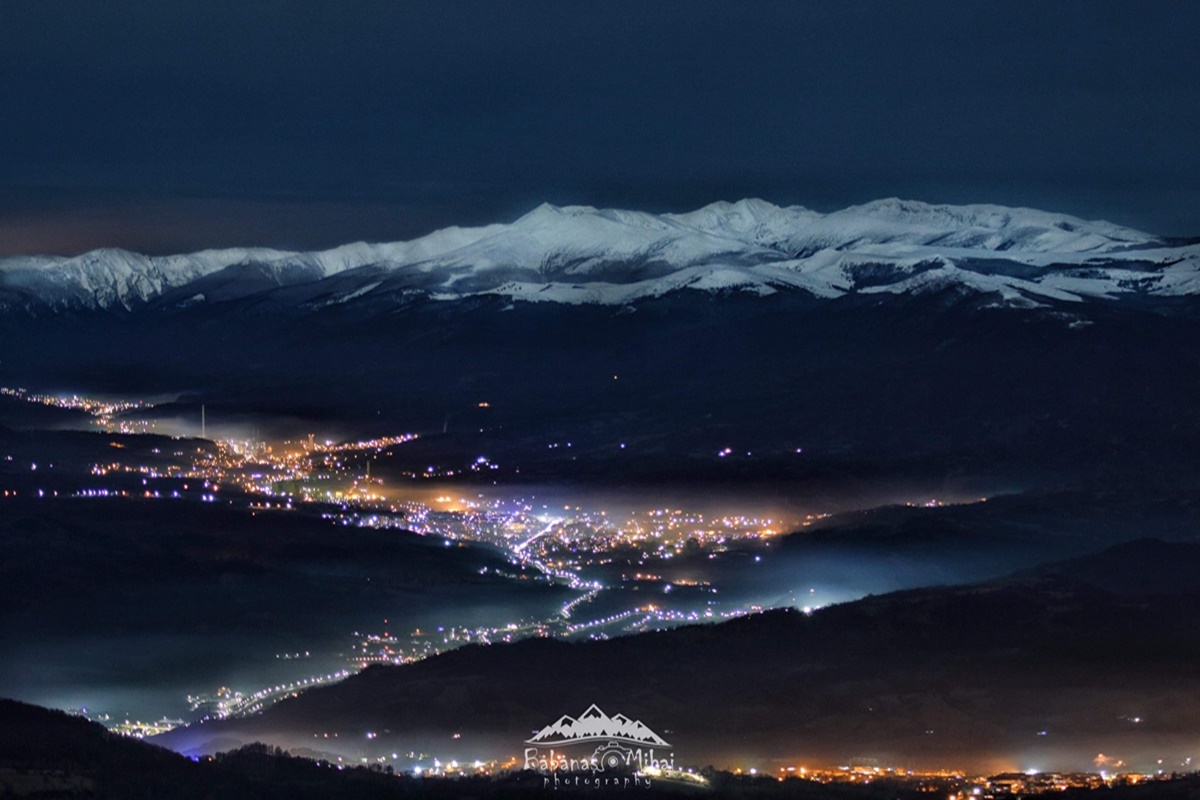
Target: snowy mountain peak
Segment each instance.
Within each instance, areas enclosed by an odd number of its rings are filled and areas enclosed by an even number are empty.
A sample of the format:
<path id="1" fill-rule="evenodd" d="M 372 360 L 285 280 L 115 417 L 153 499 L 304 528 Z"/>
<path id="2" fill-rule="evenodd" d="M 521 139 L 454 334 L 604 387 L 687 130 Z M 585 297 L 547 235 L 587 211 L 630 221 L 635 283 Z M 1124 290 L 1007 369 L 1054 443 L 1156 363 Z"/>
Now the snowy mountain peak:
<path id="1" fill-rule="evenodd" d="M 547 202 L 543 202 L 533 209 L 520 217 L 514 224 L 519 225 L 530 223 L 538 223 L 552 221 L 567 214 L 566 209 Z M 566 208 L 579 211 L 595 211 L 591 207 L 575 206 Z"/>

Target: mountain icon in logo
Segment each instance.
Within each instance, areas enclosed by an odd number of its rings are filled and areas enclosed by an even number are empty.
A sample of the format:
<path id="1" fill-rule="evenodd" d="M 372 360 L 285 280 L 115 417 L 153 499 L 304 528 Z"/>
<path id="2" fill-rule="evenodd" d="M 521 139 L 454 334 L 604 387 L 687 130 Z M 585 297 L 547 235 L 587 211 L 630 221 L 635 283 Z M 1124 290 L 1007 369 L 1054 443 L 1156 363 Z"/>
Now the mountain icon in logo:
<path id="1" fill-rule="evenodd" d="M 638 746 L 649 746 L 670 747 L 669 743 L 638 720 L 631 720 L 622 714 L 610 717 L 597 706 L 593 704 L 577 718 L 566 715 L 537 732 L 526 744 L 545 745 L 565 745 L 597 741 L 616 741 Z"/>

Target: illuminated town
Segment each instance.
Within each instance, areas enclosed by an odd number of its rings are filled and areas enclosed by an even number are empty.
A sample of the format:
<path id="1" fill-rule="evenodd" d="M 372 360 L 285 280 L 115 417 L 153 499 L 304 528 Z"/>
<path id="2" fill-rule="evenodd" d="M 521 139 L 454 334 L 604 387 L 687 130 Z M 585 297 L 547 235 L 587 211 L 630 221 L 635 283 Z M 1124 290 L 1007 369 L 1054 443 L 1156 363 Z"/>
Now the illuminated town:
<path id="1" fill-rule="evenodd" d="M 90 500 L 135 497 L 148 500 L 186 500 L 244 506 L 254 513 L 310 510 L 335 524 L 400 529 L 443 540 L 446 547 L 472 541 L 506 551 L 513 570 L 498 575 L 516 581 L 537 580 L 561 585 L 577 592 L 552 618 L 509 620 L 496 626 L 469 628 L 445 626 L 407 632 L 352 632 L 354 645 L 346 658 L 349 671 L 375 663 L 408 663 L 469 643 L 509 642 L 533 636 L 594 639 L 697 622 L 734 618 L 761 609 L 757 607 L 718 607 L 717 589 L 705 581 L 663 578 L 653 568 L 688 554 L 715 557 L 735 545 L 766 546 L 790 525 L 784 520 L 729 514 L 714 517 L 678 508 L 652 508 L 619 516 L 577 505 L 550 506 L 523 498 L 487 499 L 448 489 L 428 502 L 398 498 L 403 492 L 370 475 L 371 461 L 417 439 L 412 433 L 347 442 L 317 439 L 315 435 L 275 444 L 249 440 L 216 441 L 174 438 L 175 449 L 152 448 L 155 464 L 123 460 L 124 445 L 114 439 L 112 460 L 90 465 L 94 478 L 140 477 L 140 491 L 99 482 L 76 491 L 74 496 Z M 303 689 L 346 676 L 347 670 L 264 688 L 225 689 L 188 698 L 196 718 L 225 718 L 252 714 Z M 120 413 L 151 407 L 142 401 L 111 403 L 80 396 L 60 397 L 3 389 L 17 399 L 86 411 L 108 432 L 121 432 Z M 663 598 L 595 616 L 586 612 L 605 591 L 643 584 Z M 141 736 L 170 730 L 170 720 L 153 723 L 96 717 L 120 732 Z M 422 483 L 433 473 L 449 477 L 495 467 L 485 455 L 458 469 L 429 469 L 408 479 Z M 673 607 L 667 602 L 683 588 L 708 598 Z M 615 581 L 590 576 L 593 571 L 616 567 Z M 818 514 L 796 522 L 811 522 Z"/>
<path id="2" fill-rule="evenodd" d="M 413 433 L 353 441 L 318 440 L 315 435 L 282 442 L 172 438 L 172 448 L 152 447 L 153 464 L 122 457 L 129 447 L 114 438 L 112 458 L 90 466 L 89 474 L 98 481 L 74 492 L 75 497 L 95 501 L 132 497 L 144 500 L 185 500 L 241 506 L 255 513 L 314 513 L 336 525 L 403 530 L 440 540 L 447 548 L 477 542 L 506 552 L 511 570 L 496 570 L 497 576 L 516 581 L 539 581 L 569 588 L 573 593 L 551 617 L 510 620 L 493 626 L 439 626 L 393 631 L 348 631 L 343 669 L 285 680 L 269 686 L 199 690 L 187 696 L 189 719 L 136 720 L 82 707 L 70 710 L 127 737 L 151 738 L 196 721 L 246 718 L 310 688 L 339 681 L 373 664 L 409 664 L 467 644 L 489 644 L 526 638 L 599 639 L 697 622 L 736 618 L 762 609 L 758 606 L 722 607 L 716 601 L 720 589 L 709 581 L 663 575 L 664 568 L 687 557 L 712 559 L 735 548 L 770 549 L 772 538 L 827 516 L 815 513 L 791 520 L 731 514 L 709 515 L 678 507 L 659 507 L 619 514 L 581 505 L 553 505 L 518 495 L 504 497 L 445 486 L 427 500 L 412 499 L 401 486 L 371 474 L 371 463 L 418 439 Z M 730 776 L 741 779 L 801 780 L 827 784 L 889 784 L 956 800 L 986 799 L 1131 785 L 1192 772 L 1190 760 L 1149 774 L 1123 770 L 1121 761 L 1097 772 L 1063 773 L 1031 770 L 976 777 L 954 769 L 927 771 L 865 763 L 842 766 L 731 767 Z M 499 776 L 520 772 L 520 759 L 465 759 L 411 752 L 359 759 L 365 766 L 388 766 L 410 775 L 432 777 Z M 77 395 L 62 397 L 0 387 L 0 393 L 28 402 L 85 411 L 105 434 L 150 434 L 154 422 L 125 423 L 121 415 L 152 408 L 143 401 L 102 401 Z M 594 615 L 588 611 L 604 595 L 643 585 L 661 599 Z M 431 476 L 448 477 L 496 468 L 489 458 L 483 455 L 466 464 L 411 473 L 404 480 L 423 487 Z M 706 785 L 709 779 L 690 768 L 673 773 L 648 771 L 640 774 Z M 708 599 L 671 608 L 665 601 L 684 590 Z M 130 490 L 103 478 L 140 478 L 141 490 Z M 305 662 L 312 652 L 277 653 L 281 662 Z M 809 614 L 821 605 L 810 599 L 800 608 Z M 315 739 L 339 738 L 341 733 L 313 733 Z M 919 504 L 930 509 L 942 504 L 933 499 Z"/>
<path id="3" fill-rule="evenodd" d="M 0 387 L 0 395 L 37 404 L 63 409 L 85 412 L 93 417 L 93 424 L 106 432 L 128 434 L 154 432 L 155 422 L 130 418 L 128 413 L 149 410 L 154 404 L 139 400 L 104 400 L 73 395 L 67 396 L 30 392 L 23 388 Z"/>

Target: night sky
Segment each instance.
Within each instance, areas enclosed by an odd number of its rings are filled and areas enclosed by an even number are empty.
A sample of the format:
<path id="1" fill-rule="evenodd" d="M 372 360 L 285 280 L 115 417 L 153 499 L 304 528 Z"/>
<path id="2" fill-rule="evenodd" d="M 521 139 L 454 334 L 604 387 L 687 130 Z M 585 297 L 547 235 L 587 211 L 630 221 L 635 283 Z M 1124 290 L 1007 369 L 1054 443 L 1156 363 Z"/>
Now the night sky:
<path id="1" fill-rule="evenodd" d="M 1200 235 L 1200 4 L 1193 2 L 866 3 L 852 2 L 328 2 L 0 2 L 0 253 L 74 253 L 105 245 L 158 253 L 237 244 L 313 249 L 349 241 L 405 239 L 440 226 L 509 220 L 543 201 L 679 211 L 745 195 L 826 210 L 890 195 L 940 202 L 999 202 L 1098 217 L 1169 235 Z"/>

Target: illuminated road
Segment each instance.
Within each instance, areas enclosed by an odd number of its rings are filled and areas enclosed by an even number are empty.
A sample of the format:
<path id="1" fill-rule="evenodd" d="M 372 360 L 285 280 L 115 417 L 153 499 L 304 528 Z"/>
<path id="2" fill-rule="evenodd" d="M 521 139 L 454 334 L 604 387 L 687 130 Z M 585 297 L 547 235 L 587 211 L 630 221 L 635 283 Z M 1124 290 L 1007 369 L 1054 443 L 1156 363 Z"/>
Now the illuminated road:
<path id="1" fill-rule="evenodd" d="M 550 523 L 543 529 L 539 532 L 513 548 L 513 553 L 518 555 L 530 544 L 542 537 L 552 532 L 554 528 L 561 524 L 558 520 Z"/>

